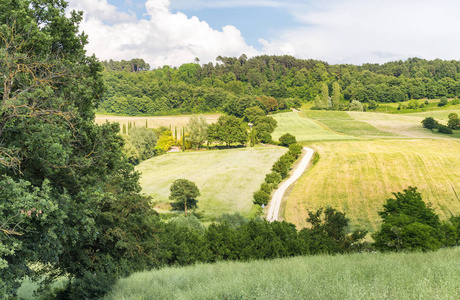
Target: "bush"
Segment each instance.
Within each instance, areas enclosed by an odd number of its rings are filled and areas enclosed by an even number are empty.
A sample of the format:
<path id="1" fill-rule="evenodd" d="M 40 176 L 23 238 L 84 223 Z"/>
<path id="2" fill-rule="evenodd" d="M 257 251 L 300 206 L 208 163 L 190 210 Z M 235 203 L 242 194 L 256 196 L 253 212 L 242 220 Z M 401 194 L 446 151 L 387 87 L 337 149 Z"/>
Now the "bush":
<path id="1" fill-rule="evenodd" d="M 298 158 L 300 155 L 302 151 L 302 145 L 296 143 L 294 144 L 289 145 L 289 152 L 296 158 Z"/>
<path id="2" fill-rule="evenodd" d="M 440 99 L 440 103 L 439 101 L 438 106 L 446 106 L 448 103 L 448 99 L 446 97 L 443 97 Z"/>
<path id="3" fill-rule="evenodd" d="M 452 129 L 448 127 L 443 125 L 439 125 L 438 127 L 438 131 L 439 133 L 448 134 L 453 134 L 453 133 Z"/>
<path id="4" fill-rule="evenodd" d="M 287 133 L 283 135 L 279 138 L 279 141 L 281 146 L 285 146 L 287 147 L 292 144 L 296 143 L 296 137 L 289 133 Z"/>
<path id="5" fill-rule="evenodd" d="M 263 184 L 262 182 L 260 189 L 262 190 L 268 194 L 270 194 L 273 189 L 273 186 L 270 184 L 264 182 Z"/>
<path id="6" fill-rule="evenodd" d="M 254 192 L 253 197 L 254 201 L 253 201 L 255 204 L 262 205 L 262 204 L 267 205 L 270 197 L 270 195 L 261 189 L 257 190 L 259 191 Z"/>
<path id="7" fill-rule="evenodd" d="M 430 129 L 434 129 L 438 127 L 439 125 L 439 123 L 432 117 L 426 117 L 422 122 L 424 128 Z"/>
<path id="8" fill-rule="evenodd" d="M 352 111 L 362 111 L 364 110 L 363 106 L 361 102 L 357 100 L 352 100 L 351 104 L 350 102 L 349 110 Z"/>
<path id="9" fill-rule="evenodd" d="M 266 175 L 265 180 L 266 183 L 270 184 L 274 185 L 273 184 L 277 185 L 278 184 L 282 181 L 282 177 L 279 172 L 273 171 L 272 172 Z"/>
<path id="10" fill-rule="evenodd" d="M 452 102 L 453 105 L 457 105 L 460 104 L 460 99 L 456 98 L 458 99 L 454 99 Z"/>

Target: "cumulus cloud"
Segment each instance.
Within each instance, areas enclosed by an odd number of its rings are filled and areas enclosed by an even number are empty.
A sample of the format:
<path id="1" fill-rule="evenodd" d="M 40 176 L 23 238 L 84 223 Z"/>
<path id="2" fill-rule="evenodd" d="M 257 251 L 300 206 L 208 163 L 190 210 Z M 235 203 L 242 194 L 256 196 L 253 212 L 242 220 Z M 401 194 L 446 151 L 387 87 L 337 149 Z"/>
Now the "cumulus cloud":
<path id="1" fill-rule="evenodd" d="M 259 53 L 251 46 L 247 45 L 239 30 L 231 25 L 225 26 L 219 30 L 213 29 L 205 22 L 195 17 L 189 18 L 181 12 L 171 13 L 169 0 L 146 0 L 147 19 L 138 20 L 131 15 L 118 11 L 105 0 L 70 0 L 70 8 L 77 8 L 86 12 L 85 18 L 80 27 L 89 37 L 89 44 L 87 48 L 89 54 L 94 53 L 102 60 L 112 59 L 116 60 L 136 58 L 143 58 L 153 67 L 168 65 L 178 66 L 183 63 L 192 62 L 196 56 L 203 62 L 214 61 L 217 56 L 238 56 L 244 53 L 250 57 Z M 107 10 L 114 14 L 109 19 Z"/>
<path id="2" fill-rule="evenodd" d="M 460 43 L 455 37 L 460 35 L 460 20 L 457 16 L 460 8 L 460 2 L 452 0 L 429 1 L 425 0 L 392 0 L 380 1 L 358 0 L 341 1 L 335 0 L 325 0 L 315 7 L 311 6 L 307 9 L 291 11 L 296 20 L 303 25 L 282 32 L 264 45 L 264 51 L 268 52 L 287 45 L 295 50 L 295 54 L 300 57 L 321 59 L 331 63 L 355 63 L 376 62 L 380 63 L 392 60 L 404 59 L 415 56 L 428 59 L 440 58 L 445 59 L 459 59 L 458 50 Z"/>

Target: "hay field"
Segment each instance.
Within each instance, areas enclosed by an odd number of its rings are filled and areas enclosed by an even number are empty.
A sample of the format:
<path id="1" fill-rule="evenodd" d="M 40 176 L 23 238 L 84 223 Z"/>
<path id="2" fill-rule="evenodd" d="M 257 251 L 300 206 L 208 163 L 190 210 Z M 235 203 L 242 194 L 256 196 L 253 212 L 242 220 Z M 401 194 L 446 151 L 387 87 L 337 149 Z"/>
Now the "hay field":
<path id="1" fill-rule="evenodd" d="M 409 186 L 416 186 L 422 194 L 424 200 L 431 203 L 443 220 L 453 215 L 460 214 L 460 142 L 451 139 L 435 140 L 421 140 L 388 140 L 325 142 L 311 144 L 319 153 L 321 158 L 317 164 L 300 178 L 285 201 L 284 220 L 295 224 L 299 227 L 306 226 L 307 209 L 315 210 L 323 206 L 331 206 L 346 213 L 351 220 L 353 225 L 359 225 L 370 231 L 378 229 L 380 221 L 377 211 L 381 210 L 386 199 L 392 196 L 391 193 L 401 191 Z"/>
<path id="2" fill-rule="evenodd" d="M 98 124 L 105 123 L 106 121 L 111 122 L 118 122 L 121 126 L 124 124 L 128 125 L 128 122 L 134 123 L 135 122 L 137 126 L 145 126 L 147 119 L 148 127 L 150 128 L 154 128 L 162 126 L 171 127 L 174 131 L 174 127 L 181 128 L 187 125 L 191 116 L 191 115 L 164 116 L 138 116 L 134 117 L 128 116 L 122 116 L 108 115 L 96 114 L 96 118 L 95 122 Z M 203 114 L 209 124 L 216 122 L 218 118 L 221 114 Z"/>
<path id="3" fill-rule="evenodd" d="M 161 211 L 170 209 L 169 204 L 170 185 L 174 180 L 182 178 L 195 182 L 201 193 L 198 204 L 199 210 L 207 216 L 214 217 L 226 213 L 239 212 L 244 215 L 248 215 L 253 206 L 252 195 L 264 181 L 265 175 L 269 173 L 273 163 L 288 150 L 283 147 L 269 146 L 271 147 L 259 147 L 224 150 L 202 151 L 179 153 L 169 153 L 143 162 L 135 169 L 141 173 L 140 183 L 144 193 L 152 197 L 154 202 Z"/>

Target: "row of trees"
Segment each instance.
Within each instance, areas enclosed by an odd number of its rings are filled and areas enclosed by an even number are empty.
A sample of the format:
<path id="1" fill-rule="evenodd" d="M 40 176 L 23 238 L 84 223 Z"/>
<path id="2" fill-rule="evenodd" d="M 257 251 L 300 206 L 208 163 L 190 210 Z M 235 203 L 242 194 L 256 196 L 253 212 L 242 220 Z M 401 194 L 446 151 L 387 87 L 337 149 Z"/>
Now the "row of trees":
<path id="1" fill-rule="evenodd" d="M 379 102 L 400 102 L 408 99 L 435 98 L 460 96 L 460 62 L 435 60 L 431 61 L 416 58 L 383 64 L 366 64 L 362 66 L 344 65 L 330 65 L 324 62 L 313 60 L 303 60 L 288 56 L 260 56 L 249 59 L 243 55 L 239 58 L 221 57 L 215 65 L 211 63 L 202 65 L 195 63 L 184 64 L 178 68 L 164 67 L 148 71 L 142 61 L 138 59 L 127 62 L 105 62 L 106 70 L 103 75 L 107 88 L 101 107 L 108 112 L 132 115 L 158 115 L 176 113 L 195 113 L 217 111 L 225 111 L 238 117 L 242 117 L 242 112 L 256 101 L 266 111 L 278 110 L 300 105 L 301 102 L 314 101 L 319 109 L 338 109 L 355 99 L 365 104 L 373 100 Z"/>
<path id="2" fill-rule="evenodd" d="M 437 129 L 439 133 L 452 134 L 453 134 L 453 130 L 460 130 L 460 120 L 458 114 L 454 113 L 449 113 L 448 118 L 447 126 L 439 123 L 439 122 L 432 117 L 427 117 L 423 120 L 422 121 L 423 127 L 432 130 Z"/>

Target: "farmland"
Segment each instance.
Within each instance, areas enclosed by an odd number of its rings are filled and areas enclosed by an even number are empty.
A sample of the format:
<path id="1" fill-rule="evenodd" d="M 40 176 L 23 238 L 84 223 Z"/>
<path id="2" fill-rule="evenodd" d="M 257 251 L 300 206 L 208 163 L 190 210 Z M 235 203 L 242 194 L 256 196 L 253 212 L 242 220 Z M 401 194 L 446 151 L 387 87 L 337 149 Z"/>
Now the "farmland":
<path id="1" fill-rule="evenodd" d="M 201 193 L 198 204 L 199 210 L 207 216 L 215 217 L 223 213 L 239 212 L 245 215 L 249 213 L 253 205 L 252 200 L 252 195 L 264 180 L 265 174 L 269 173 L 271 167 L 278 157 L 287 151 L 286 148 L 270 146 L 272 147 L 261 147 L 225 150 L 201 151 L 178 153 L 171 153 L 145 161 L 138 166 L 136 170 L 142 173 L 140 181 L 144 193 L 152 197 L 152 200 L 160 211 L 169 210 L 169 188 L 174 179 L 183 178 L 195 182 Z"/>

